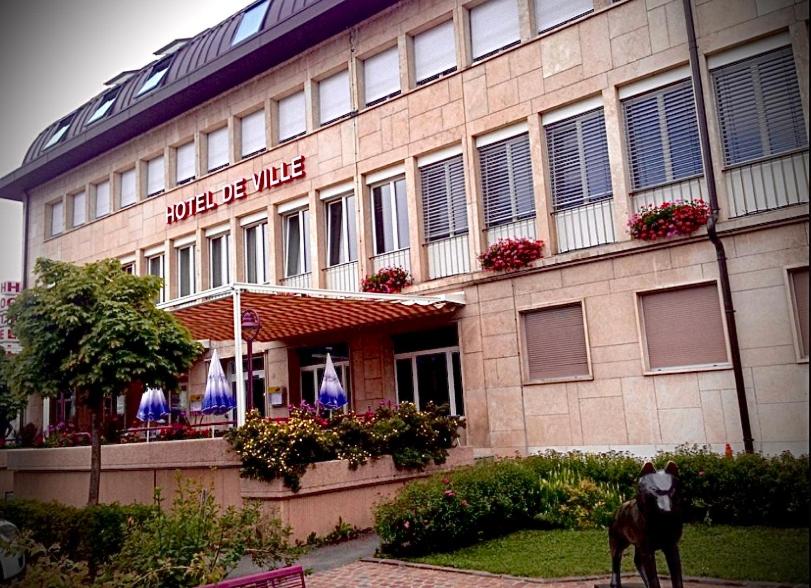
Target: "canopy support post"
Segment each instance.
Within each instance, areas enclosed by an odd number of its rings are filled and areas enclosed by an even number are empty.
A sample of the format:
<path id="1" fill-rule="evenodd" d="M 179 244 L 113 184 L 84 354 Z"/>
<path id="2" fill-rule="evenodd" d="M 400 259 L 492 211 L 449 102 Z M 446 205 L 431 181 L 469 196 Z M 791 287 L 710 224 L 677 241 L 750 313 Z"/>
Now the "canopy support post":
<path id="1" fill-rule="evenodd" d="M 242 327 L 241 324 L 241 303 L 240 290 L 238 287 L 234 287 L 232 295 L 233 305 L 234 337 L 235 374 L 236 380 L 236 416 L 237 426 L 244 425 L 246 417 L 246 402 L 244 372 L 242 359 L 243 353 Z"/>

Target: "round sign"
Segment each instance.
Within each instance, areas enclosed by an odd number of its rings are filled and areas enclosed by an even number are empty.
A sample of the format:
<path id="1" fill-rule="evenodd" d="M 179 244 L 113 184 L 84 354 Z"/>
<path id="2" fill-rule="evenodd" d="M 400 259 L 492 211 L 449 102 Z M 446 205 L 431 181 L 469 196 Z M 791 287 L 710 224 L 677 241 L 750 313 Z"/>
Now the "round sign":
<path id="1" fill-rule="evenodd" d="M 243 329 L 252 329 L 259 330 L 261 326 L 260 320 L 256 312 L 252 310 L 245 310 L 241 316 L 241 324 Z"/>

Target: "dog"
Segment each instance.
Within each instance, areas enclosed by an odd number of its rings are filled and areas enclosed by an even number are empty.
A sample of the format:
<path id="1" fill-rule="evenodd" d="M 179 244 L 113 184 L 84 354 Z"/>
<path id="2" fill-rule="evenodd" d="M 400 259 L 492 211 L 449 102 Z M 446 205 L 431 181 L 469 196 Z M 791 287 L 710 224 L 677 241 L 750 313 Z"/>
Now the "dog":
<path id="1" fill-rule="evenodd" d="M 664 470 L 657 471 L 652 463 L 648 462 L 643 466 L 638 483 L 638 491 L 636 497 L 620 506 L 609 529 L 609 543 L 612 561 L 611 588 L 621 588 L 620 570 L 622 554 L 629 545 L 635 546 L 634 562 L 646 588 L 660 588 L 656 565 L 655 552 L 660 549 L 665 555 L 673 588 L 683 588 L 681 560 L 678 545 L 682 532 L 683 526 L 680 514 L 678 467 L 673 461 L 667 463 Z"/>

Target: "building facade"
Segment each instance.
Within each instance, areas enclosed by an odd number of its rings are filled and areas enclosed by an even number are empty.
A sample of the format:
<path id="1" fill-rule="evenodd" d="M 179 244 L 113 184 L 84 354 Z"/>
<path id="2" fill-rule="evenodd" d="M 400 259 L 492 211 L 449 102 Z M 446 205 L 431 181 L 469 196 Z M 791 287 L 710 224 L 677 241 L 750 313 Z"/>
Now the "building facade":
<path id="1" fill-rule="evenodd" d="M 525 454 L 546 449 L 625 450 L 645 455 L 686 443 L 742 447 L 741 422 L 715 252 L 706 231 L 649 242 L 631 239 L 626 222 L 642 206 L 708 197 L 690 67 L 684 9 L 681 0 L 484 0 L 405 0 L 389 3 L 264 0 L 195 38 L 170 44 L 153 64 L 114 79 L 106 91 L 40 134 L 19 170 L 0 181 L 0 195 L 26 202 L 26 277 L 38 256 L 83 263 L 112 256 L 133 273 L 163 277 L 162 301 L 171 309 L 233 283 L 270 284 L 305 291 L 356 292 L 363 277 L 385 267 L 404 266 L 414 278 L 406 296 L 463 295 L 464 304 L 446 315 L 290 336 L 256 345 L 254 403 L 267 415 L 284 415 L 288 405 L 314 399 L 328 350 L 357 411 L 387 401 L 444 402 L 467 419 L 466 441 L 481 455 Z M 726 248 L 745 386 L 756 450 L 808 452 L 808 52 L 808 2 L 787 0 L 698 0 L 693 4 L 713 166 L 720 208 L 718 231 Z M 511 236 L 541 239 L 545 256 L 520 272 L 483 272 L 477 258 L 492 243 Z M 249 52 L 292 42 L 289 35 L 318 25 L 324 38 L 262 64 Z M 175 404 L 193 412 L 205 387 L 206 359 L 196 364 Z M 207 340 L 225 359 L 226 372 L 236 380 L 233 340 Z M 226 62 L 251 76 L 224 83 L 213 67 Z M 326 4 L 337 5 L 330 31 L 322 19 Z M 132 413 L 131 401 L 121 401 L 117 410 Z"/>

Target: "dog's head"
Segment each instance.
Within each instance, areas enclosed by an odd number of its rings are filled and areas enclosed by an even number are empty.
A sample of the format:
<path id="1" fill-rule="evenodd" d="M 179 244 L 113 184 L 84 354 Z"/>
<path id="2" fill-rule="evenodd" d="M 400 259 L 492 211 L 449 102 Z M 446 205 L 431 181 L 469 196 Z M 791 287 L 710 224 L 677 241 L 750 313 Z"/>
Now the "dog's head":
<path id="1" fill-rule="evenodd" d="M 637 499 L 643 511 L 647 513 L 658 513 L 665 514 L 677 512 L 679 507 L 678 484 L 678 466 L 670 460 L 664 470 L 657 471 L 654 465 L 650 462 L 646 462 L 642 469 L 638 484 L 638 494 Z"/>

